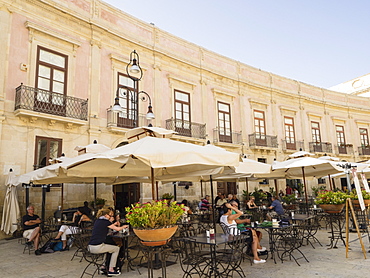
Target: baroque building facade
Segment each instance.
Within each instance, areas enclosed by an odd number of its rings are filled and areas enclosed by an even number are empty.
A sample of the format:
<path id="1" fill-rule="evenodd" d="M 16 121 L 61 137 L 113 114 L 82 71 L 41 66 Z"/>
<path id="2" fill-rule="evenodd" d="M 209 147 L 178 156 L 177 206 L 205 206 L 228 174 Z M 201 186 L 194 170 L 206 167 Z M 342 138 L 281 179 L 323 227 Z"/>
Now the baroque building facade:
<path id="1" fill-rule="evenodd" d="M 111 148 L 126 144 L 125 133 L 135 126 L 151 124 L 155 126 L 172 129 L 178 132 L 173 139 L 203 145 L 208 141 L 216 145 L 252 159 L 268 163 L 285 160 L 288 155 L 301 149 L 312 152 L 319 156 L 326 154 L 348 161 L 361 161 L 370 159 L 369 134 L 370 102 L 368 98 L 336 92 L 300 82 L 258 69 L 220 55 L 161 30 L 155 26 L 141 21 L 99 0 L 0 0 L 0 47 L 0 61 L 2 65 L 0 69 L 0 213 L 6 190 L 4 183 L 10 168 L 18 175 L 49 164 L 48 160 L 64 154 L 68 157 L 76 156 L 75 146 L 89 145 L 95 140 Z M 98 184 L 98 196 L 108 199 L 108 204 L 120 207 L 139 200 L 148 200 L 151 196 L 151 188 L 147 183 L 137 184 L 112 185 Z M 119 94 L 121 86 L 127 86 L 134 92 L 143 90 L 151 96 L 152 104 L 156 118 L 149 122 L 143 116 L 148 104 L 138 100 L 139 117 L 133 119 L 129 113 L 134 108 L 126 94 Z M 77 184 L 65 184 L 64 206 L 74 207 L 79 206 L 86 200 L 92 200 L 93 186 Z M 180 182 L 177 187 L 178 199 L 198 200 L 203 195 L 209 193 L 209 186 L 204 184 Z M 126 67 L 133 49 L 139 54 L 143 76 L 140 82 L 135 82 L 126 75 Z M 60 188 L 57 184 L 47 192 L 46 213 L 50 216 L 60 203 Z M 246 187 L 246 182 L 237 183 L 214 183 L 215 190 L 241 193 Z M 40 212 L 42 189 L 34 186 L 30 191 L 30 201 Z M 118 92 L 121 107 L 127 110 L 117 114 L 111 109 Z M 159 195 L 173 190 L 173 183 L 159 184 Z M 25 195 L 23 187 L 18 187 L 21 210 L 25 211 Z M 268 190 L 269 184 L 250 181 L 249 188 L 260 187 Z M 279 179 L 279 188 L 285 188 L 286 181 Z M 317 184 L 316 178 L 310 184 Z"/>

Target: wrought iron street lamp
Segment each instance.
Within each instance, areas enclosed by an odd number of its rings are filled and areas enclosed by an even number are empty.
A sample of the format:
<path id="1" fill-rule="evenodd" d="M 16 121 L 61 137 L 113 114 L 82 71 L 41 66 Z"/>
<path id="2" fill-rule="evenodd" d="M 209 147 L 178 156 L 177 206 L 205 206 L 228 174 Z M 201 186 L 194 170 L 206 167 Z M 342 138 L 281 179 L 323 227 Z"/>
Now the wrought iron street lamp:
<path id="1" fill-rule="evenodd" d="M 139 56 L 134 49 L 134 51 L 130 53 L 130 61 L 128 65 L 127 63 L 126 70 L 127 76 L 133 81 L 134 87 L 133 89 L 123 85 L 119 85 L 117 89 L 116 94 L 114 105 L 111 110 L 112 112 L 126 113 L 127 118 L 133 121 L 133 126 L 136 127 L 138 122 L 139 115 L 139 111 L 138 106 L 139 99 L 143 101 L 149 101 L 148 110 L 146 115 L 146 119 L 154 119 L 155 117 L 152 109 L 151 98 L 147 92 L 143 91 L 138 92 L 138 83 L 141 79 L 143 75 L 143 72 L 140 66 L 139 60 Z M 130 107 L 123 108 L 120 104 L 120 98 L 125 98 L 131 103 Z"/>

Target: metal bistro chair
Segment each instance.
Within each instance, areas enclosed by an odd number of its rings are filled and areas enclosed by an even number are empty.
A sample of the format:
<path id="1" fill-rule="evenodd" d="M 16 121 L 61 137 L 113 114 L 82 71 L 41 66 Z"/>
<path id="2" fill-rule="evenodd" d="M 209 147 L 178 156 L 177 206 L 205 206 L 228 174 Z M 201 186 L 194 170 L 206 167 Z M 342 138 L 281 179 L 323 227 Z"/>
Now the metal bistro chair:
<path id="1" fill-rule="evenodd" d="M 244 253 L 243 251 L 242 256 L 243 260 L 247 258 L 250 262 L 252 266 L 253 262 L 253 258 L 252 245 L 253 240 L 252 236 L 252 232 L 250 231 L 249 233 L 245 233 L 243 234 L 246 241 Z M 236 228 L 231 228 L 231 229 L 223 223 L 221 221 L 220 225 L 225 235 L 235 235 L 240 234 L 239 230 Z M 220 250 L 217 252 L 221 253 L 226 251 L 225 249 L 224 250 Z M 232 250 L 229 250 L 229 252 L 232 252 Z M 266 252 L 267 254 L 268 257 L 268 252 Z"/>
<path id="2" fill-rule="evenodd" d="M 280 234 L 278 236 L 276 242 L 276 249 L 279 257 L 282 262 L 289 260 L 293 258 L 298 265 L 299 266 L 298 260 L 304 258 L 308 263 L 309 261 L 300 249 L 303 244 L 303 231 L 298 225 L 293 225 L 285 229 L 282 229 Z"/>
<path id="3" fill-rule="evenodd" d="M 82 278 L 86 275 L 89 276 L 94 277 L 97 272 L 99 273 L 101 269 L 105 267 L 105 263 L 106 253 L 100 253 L 98 254 L 89 252 L 88 243 L 90 239 L 90 237 L 86 236 L 88 237 L 82 237 L 81 243 L 83 243 L 81 250 L 83 257 L 84 260 L 88 263 L 81 275 L 80 278 Z"/>
<path id="4" fill-rule="evenodd" d="M 71 262 L 75 257 L 79 257 L 80 259 L 80 263 L 83 259 L 83 251 L 86 246 L 86 240 L 89 240 L 91 235 L 91 229 L 84 228 L 80 228 L 75 226 L 71 226 L 69 227 L 72 232 L 71 236 L 72 236 L 74 240 L 74 244 L 76 247 L 77 248 L 73 255 L 71 259 Z"/>
<path id="5" fill-rule="evenodd" d="M 176 242 L 182 252 L 179 255 L 180 265 L 184 273 L 183 277 L 185 278 L 197 276 L 198 277 L 206 276 L 205 270 L 208 265 L 208 261 L 210 257 L 205 256 L 205 253 L 201 249 L 197 243 L 196 240 L 188 238 L 184 238 L 176 240 Z M 209 255 L 209 252 L 206 253 Z"/>
<path id="6" fill-rule="evenodd" d="M 221 250 L 217 256 L 216 259 L 217 268 L 221 270 L 219 273 L 220 277 L 234 277 L 234 273 L 238 274 L 241 277 L 246 277 L 243 270 L 241 266 L 247 247 L 248 235 L 241 234 L 232 236 L 231 234 L 232 240 L 226 243 Z"/>

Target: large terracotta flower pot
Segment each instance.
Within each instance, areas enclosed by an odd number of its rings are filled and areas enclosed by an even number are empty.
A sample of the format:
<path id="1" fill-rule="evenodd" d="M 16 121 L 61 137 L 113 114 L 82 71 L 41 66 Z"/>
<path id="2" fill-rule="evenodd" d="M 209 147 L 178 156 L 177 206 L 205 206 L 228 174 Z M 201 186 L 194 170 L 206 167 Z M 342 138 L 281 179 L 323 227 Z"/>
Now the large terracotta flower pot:
<path id="1" fill-rule="evenodd" d="M 352 200 L 352 203 L 355 210 L 361 210 L 360 203 L 359 205 L 359 200 Z M 370 200 L 364 200 L 365 207 L 368 207 L 370 204 Z"/>
<path id="2" fill-rule="evenodd" d="M 174 233 L 175 233 L 178 227 L 179 226 L 174 226 L 172 227 L 167 228 L 151 229 L 133 229 L 134 233 L 143 241 L 154 242 L 165 241 L 172 237 Z"/>
<path id="3" fill-rule="evenodd" d="M 318 205 L 326 212 L 329 213 L 340 213 L 342 210 L 345 204 L 322 204 Z"/>

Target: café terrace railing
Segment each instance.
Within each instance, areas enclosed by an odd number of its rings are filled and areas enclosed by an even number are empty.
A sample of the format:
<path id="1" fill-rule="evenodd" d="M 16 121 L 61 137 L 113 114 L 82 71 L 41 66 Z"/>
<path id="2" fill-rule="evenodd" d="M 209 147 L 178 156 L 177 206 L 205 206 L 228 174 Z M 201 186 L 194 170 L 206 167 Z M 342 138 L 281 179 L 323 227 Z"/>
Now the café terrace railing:
<path id="1" fill-rule="evenodd" d="M 76 98 L 77 97 L 68 96 L 39 89 L 28 86 L 22 85 L 16 88 L 15 105 L 15 110 L 21 109 L 38 112 L 54 115 L 71 118 L 87 121 L 88 107 L 88 100 Z"/>
<path id="2" fill-rule="evenodd" d="M 327 153 L 333 153 L 332 144 L 333 143 L 327 142 L 309 142 L 309 151 L 312 153 L 320 152 Z"/>
<path id="3" fill-rule="evenodd" d="M 288 143 L 287 140 L 282 140 L 282 150 L 285 151 L 297 151 L 301 149 L 304 149 L 304 142 L 302 141 L 296 141 L 293 143 Z"/>
<path id="4" fill-rule="evenodd" d="M 166 120 L 166 129 L 175 131 L 178 133 L 177 135 L 195 138 L 200 139 L 206 139 L 206 124 L 203 124 L 186 121 L 179 120 L 172 118 Z"/>
<path id="5" fill-rule="evenodd" d="M 335 146 L 335 153 L 336 155 L 343 154 L 348 155 L 352 155 L 354 154 L 353 145 L 351 144 L 343 144 Z"/>
<path id="6" fill-rule="evenodd" d="M 263 135 L 255 133 L 248 135 L 249 141 L 249 146 L 252 148 L 264 147 L 267 148 L 278 148 L 278 141 L 277 136 Z"/>
<path id="7" fill-rule="evenodd" d="M 233 131 L 231 132 L 230 136 L 228 136 L 220 134 L 219 129 L 218 127 L 213 129 L 213 139 L 214 143 L 218 143 L 219 142 L 237 144 L 242 144 L 242 133 Z"/>
<path id="8" fill-rule="evenodd" d="M 359 148 L 358 146 L 358 151 L 359 155 L 364 156 L 370 156 L 370 146 L 360 146 Z"/>

